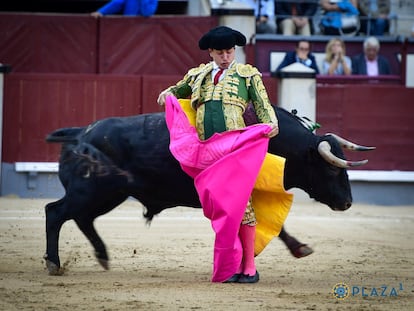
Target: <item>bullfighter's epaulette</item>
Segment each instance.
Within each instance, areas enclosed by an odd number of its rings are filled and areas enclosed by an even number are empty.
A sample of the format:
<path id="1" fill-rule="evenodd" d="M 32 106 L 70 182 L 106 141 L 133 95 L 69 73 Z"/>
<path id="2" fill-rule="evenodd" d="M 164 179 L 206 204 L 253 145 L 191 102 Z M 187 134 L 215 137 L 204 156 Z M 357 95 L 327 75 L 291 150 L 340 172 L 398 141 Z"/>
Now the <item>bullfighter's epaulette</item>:
<path id="1" fill-rule="evenodd" d="M 254 67 L 249 64 L 237 64 L 236 69 L 237 73 L 242 77 L 247 78 L 251 77 L 255 75 L 260 75 L 261 77 L 261 74 L 256 67 Z"/>
<path id="2" fill-rule="evenodd" d="M 200 64 L 199 67 L 196 67 L 189 70 L 188 73 L 189 76 L 196 76 L 198 75 L 205 70 L 207 65 L 205 64 Z"/>

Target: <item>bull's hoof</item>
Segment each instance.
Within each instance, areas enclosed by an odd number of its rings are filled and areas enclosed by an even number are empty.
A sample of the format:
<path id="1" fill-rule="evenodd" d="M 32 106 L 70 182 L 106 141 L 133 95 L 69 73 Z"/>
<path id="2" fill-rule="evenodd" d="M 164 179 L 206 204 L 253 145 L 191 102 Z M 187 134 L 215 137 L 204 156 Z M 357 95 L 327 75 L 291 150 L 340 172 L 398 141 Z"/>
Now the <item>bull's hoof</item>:
<path id="1" fill-rule="evenodd" d="M 64 274 L 64 269 L 61 268 L 51 261 L 50 260 L 46 260 L 46 266 L 49 272 L 49 275 L 56 276 L 60 276 Z"/>
<path id="2" fill-rule="evenodd" d="M 97 258 L 97 259 L 99 263 L 105 270 L 109 270 L 109 261 L 105 259 L 103 259 Z"/>
<path id="3" fill-rule="evenodd" d="M 313 249 L 305 244 L 301 244 L 300 246 L 296 248 L 291 250 L 291 254 L 295 257 L 298 258 L 302 258 L 308 256 L 314 252 Z"/>

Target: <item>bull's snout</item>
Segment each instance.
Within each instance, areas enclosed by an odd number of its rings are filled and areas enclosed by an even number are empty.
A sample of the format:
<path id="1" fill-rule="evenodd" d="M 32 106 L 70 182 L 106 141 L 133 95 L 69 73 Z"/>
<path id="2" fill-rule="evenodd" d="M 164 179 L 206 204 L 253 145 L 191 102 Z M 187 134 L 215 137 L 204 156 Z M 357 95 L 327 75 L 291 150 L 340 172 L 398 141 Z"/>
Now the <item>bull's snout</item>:
<path id="1" fill-rule="evenodd" d="M 352 206 L 352 202 L 350 201 L 346 202 L 345 201 L 344 205 L 342 205 L 332 206 L 331 209 L 335 211 L 344 211 L 348 209 Z"/>

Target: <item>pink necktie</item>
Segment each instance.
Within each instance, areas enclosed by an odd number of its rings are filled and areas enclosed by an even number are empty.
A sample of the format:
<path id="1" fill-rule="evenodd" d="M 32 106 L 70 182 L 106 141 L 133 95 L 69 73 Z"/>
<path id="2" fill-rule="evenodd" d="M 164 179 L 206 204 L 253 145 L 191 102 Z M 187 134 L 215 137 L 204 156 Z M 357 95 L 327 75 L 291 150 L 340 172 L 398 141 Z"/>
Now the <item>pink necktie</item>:
<path id="1" fill-rule="evenodd" d="M 216 85 L 219 81 L 219 79 L 224 70 L 224 69 L 219 68 L 221 69 L 215 74 L 214 79 L 214 85 Z"/>

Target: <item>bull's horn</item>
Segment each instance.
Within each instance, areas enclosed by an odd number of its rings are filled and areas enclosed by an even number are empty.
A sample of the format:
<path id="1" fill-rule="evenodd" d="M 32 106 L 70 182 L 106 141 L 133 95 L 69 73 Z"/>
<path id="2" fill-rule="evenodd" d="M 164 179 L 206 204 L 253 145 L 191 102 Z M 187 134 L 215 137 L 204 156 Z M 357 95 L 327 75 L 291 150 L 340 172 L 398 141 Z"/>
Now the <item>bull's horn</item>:
<path id="1" fill-rule="evenodd" d="M 336 167 L 345 168 L 360 166 L 366 164 L 369 160 L 353 161 L 348 161 L 340 158 L 336 156 L 331 152 L 331 147 L 328 141 L 323 141 L 319 143 L 318 147 L 318 151 L 322 158 Z"/>
<path id="2" fill-rule="evenodd" d="M 335 134 L 331 133 L 327 133 L 326 135 L 330 135 L 336 139 L 341 146 L 341 147 L 349 150 L 358 151 L 368 151 L 376 149 L 376 147 L 370 147 L 359 145 L 358 145 L 343 138 Z"/>

